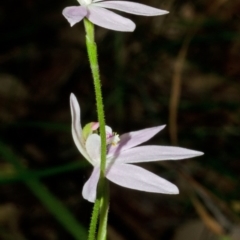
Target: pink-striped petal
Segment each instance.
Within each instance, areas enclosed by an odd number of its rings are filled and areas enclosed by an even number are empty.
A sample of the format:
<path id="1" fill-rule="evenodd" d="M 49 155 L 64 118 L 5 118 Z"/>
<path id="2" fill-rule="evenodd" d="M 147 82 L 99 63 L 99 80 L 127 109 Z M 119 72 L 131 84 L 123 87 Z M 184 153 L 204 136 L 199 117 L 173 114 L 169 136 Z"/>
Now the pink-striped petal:
<path id="1" fill-rule="evenodd" d="M 142 130 L 126 133 L 120 136 L 120 142 L 115 146 L 111 145 L 108 151 L 108 155 L 119 154 L 119 153 L 131 148 L 132 148 L 142 143 L 147 141 L 160 131 L 166 126 L 164 125 L 155 127 L 149 128 L 147 128 Z"/>
<path id="2" fill-rule="evenodd" d="M 93 23 L 104 28 L 105 28 L 117 31 L 130 32 L 134 31 L 135 27 L 135 25 L 132 21 L 106 9 L 92 5 L 89 5 L 88 8 L 88 13 L 86 17 Z"/>
<path id="3" fill-rule="evenodd" d="M 117 10 L 133 14 L 137 15 L 150 16 L 156 16 L 166 14 L 169 12 L 164 10 L 163 10 L 152 7 L 142 4 L 133 2 L 125 1 L 104 1 L 100 2 L 94 1 L 93 5 L 96 6 Z"/>
<path id="4" fill-rule="evenodd" d="M 62 13 L 65 18 L 67 19 L 71 26 L 71 27 L 82 20 L 87 14 L 87 10 L 85 6 L 70 6 L 72 7 L 68 7 L 64 8 Z"/>
<path id="5" fill-rule="evenodd" d="M 139 147 L 132 148 L 121 153 L 111 160 L 114 164 L 121 163 L 131 163 L 148 162 L 164 160 L 178 160 L 190 158 L 202 155 L 204 154 L 201 152 L 187 149 L 178 147 L 160 146 L 141 146 Z"/>
<path id="6" fill-rule="evenodd" d="M 72 93 L 71 92 L 70 99 L 70 103 L 72 122 L 72 134 L 75 144 L 80 152 L 86 159 L 90 160 L 90 159 L 85 149 L 84 144 L 84 140 L 82 136 L 82 130 L 80 118 L 80 107 L 76 98 L 74 94 Z"/>
<path id="7" fill-rule="evenodd" d="M 106 173 L 106 177 L 111 181 L 121 186 L 132 189 L 149 192 L 169 194 L 178 194 L 178 188 L 174 185 L 166 180 L 140 167 L 134 165 L 128 164 L 113 164 Z"/>
<path id="8" fill-rule="evenodd" d="M 83 198 L 91 202 L 95 202 L 96 198 L 97 190 L 97 186 L 100 175 L 100 169 L 96 167 L 93 171 L 90 177 L 86 183 L 84 185 L 82 192 Z"/>

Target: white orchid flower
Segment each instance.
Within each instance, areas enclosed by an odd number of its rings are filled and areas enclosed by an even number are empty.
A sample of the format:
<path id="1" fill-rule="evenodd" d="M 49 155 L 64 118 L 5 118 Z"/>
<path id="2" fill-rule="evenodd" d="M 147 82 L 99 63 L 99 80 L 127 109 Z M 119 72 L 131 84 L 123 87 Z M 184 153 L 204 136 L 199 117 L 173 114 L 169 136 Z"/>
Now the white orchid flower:
<path id="1" fill-rule="evenodd" d="M 201 152 L 177 147 L 163 146 L 136 146 L 148 140 L 165 127 L 164 125 L 145 129 L 138 131 L 126 133 L 119 137 L 116 133 L 113 133 L 110 127 L 106 126 L 107 147 L 106 166 L 105 177 L 116 184 L 128 188 L 149 192 L 169 194 L 176 194 L 179 192 L 176 186 L 164 179 L 142 168 L 131 164 L 134 163 L 167 160 L 177 160 L 195 157 L 204 154 Z M 91 202 L 95 202 L 98 181 L 100 176 L 101 142 L 100 136 L 96 133 L 100 125 L 98 123 L 94 122 L 87 124 L 82 130 L 80 118 L 80 107 L 74 94 L 71 94 L 70 99 L 72 122 L 72 133 L 74 141 L 78 149 L 81 153 L 94 167 L 93 172 L 83 188 L 82 194 L 85 199 Z"/>
<path id="2" fill-rule="evenodd" d="M 90 21 L 95 24 L 104 28 L 119 31 L 130 32 L 134 31 L 135 27 L 135 23 L 128 19 L 106 9 L 110 9 L 117 10 L 137 15 L 150 16 L 156 16 L 166 14 L 168 13 L 168 11 L 162 10 L 144 5 L 139 3 L 124 1 L 115 1 L 93 0 L 77 0 L 81 6 L 73 6 L 64 8 L 63 12 L 63 16 L 67 19 L 71 26 L 75 25 L 76 23 L 81 21 L 85 17 Z"/>

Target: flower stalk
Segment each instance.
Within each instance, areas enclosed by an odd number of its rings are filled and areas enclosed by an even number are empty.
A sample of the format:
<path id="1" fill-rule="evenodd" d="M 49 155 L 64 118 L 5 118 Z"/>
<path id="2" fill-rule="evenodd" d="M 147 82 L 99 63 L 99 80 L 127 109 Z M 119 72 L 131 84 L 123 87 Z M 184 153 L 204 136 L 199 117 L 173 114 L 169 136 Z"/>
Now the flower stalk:
<path id="1" fill-rule="evenodd" d="M 97 46 L 94 39 L 94 25 L 90 21 L 85 18 L 84 23 L 86 34 L 86 41 L 87 51 L 90 63 L 93 79 L 96 101 L 98 119 L 100 132 L 101 144 L 101 154 L 100 175 L 97 193 L 97 200 L 95 203 L 94 209 L 90 226 L 91 226 L 89 234 L 89 240 L 93 240 L 91 236 L 95 236 L 96 231 L 98 215 L 99 217 L 99 230 L 97 239 L 102 240 L 106 239 L 106 233 L 108 210 L 108 198 L 109 200 L 108 184 L 105 178 L 106 156 L 106 136 L 104 110 L 102 95 L 100 78 L 98 61 L 97 56 Z"/>
<path id="2" fill-rule="evenodd" d="M 135 165 L 134 163 L 167 160 L 179 160 L 199 156 L 203 154 L 202 152 L 176 147 L 150 145 L 138 146 L 144 142 L 147 141 L 164 128 L 166 126 L 158 126 L 127 133 L 120 136 L 111 130 L 113 129 L 105 124 L 104 110 L 97 53 L 97 46 L 94 39 L 94 24 L 111 30 L 127 32 L 135 30 L 135 25 L 132 21 L 113 12 L 110 10 L 117 10 L 137 15 L 150 16 L 158 16 L 169 12 L 141 4 L 127 1 L 79 0 L 80 6 L 76 6 L 66 7 L 63 11 L 64 16 L 72 26 L 83 20 L 86 33 L 86 44 L 93 80 L 97 108 L 98 122 L 90 122 L 82 128 L 81 119 L 81 109 L 73 92 L 70 97 L 70 104 L 72 120 L 72 133 L 75 144 L 80 152 L 93 166 L 93 171 L 89 179 L 84 185 L 82 193 L 84 199 L 94 203 L 93 212 L 90 225 L 88 240 L 106 240 L 107 236 L 107 226 L 109 203 L 109 191 L 108 180 L 121 186 L 142 191 L 167 194 L 178 194 L 178 188 L 173 184 L 155 174 Z"/>

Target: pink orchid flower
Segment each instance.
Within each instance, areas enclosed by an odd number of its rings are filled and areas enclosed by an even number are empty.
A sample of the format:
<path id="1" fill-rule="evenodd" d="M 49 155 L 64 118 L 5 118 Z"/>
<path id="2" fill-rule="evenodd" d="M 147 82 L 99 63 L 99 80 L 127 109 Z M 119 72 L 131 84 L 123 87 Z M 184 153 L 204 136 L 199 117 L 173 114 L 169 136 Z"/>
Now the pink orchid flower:
<path id="1" fill-rule="evenodd" d="M 81 21 L 85 17 L 90 21 L 95 24 L 104 28 L 119 31 L 130 32 L 134 31 L 135 27 L 134 22 L 111 11 L 106 9 L 112 9 L 121 11 L 137 15 L 150 16 L 155 16 L 169 13 L 166 11 L 151 7 L 141 4 L 133 2 L 123 1 L 115 1 L 93 0 L 77 0 L 81 6 L 76 6 L 66 7 L 63 11 L 63 16 L 67 19 L 71 26 L 75 25 L 76 23 Z"/>
<path id="2" fill-rule="evenodd" d="M 107 179 L 123 187 L 149 192 L 169 194 L 176 194 L 179 192 L 176 186 L 164 179 L 142 168 L 131 164 L 134 163 L 167 160 L 177 160 L 195 157 L 204 154 L 201 152 L 177 147 L 165 146 L 157 146 L 153 145 L 145 146 L 137 146 L 140 144 L 148 140 L 165 127 L 164 125 L 123 134 L 119 137 L 116 133 L 113 133 L 110 127 L 106 126 L 107 147 L 106 166 L 106 170 L 105 175 Z M 78 149 L 81 153 L 94 167 L 93 172 L 83 188 L 82 194 L 85 199 L 91 202 L 95 202 L 98 181 L 100 176 L 101 140 L 97 130 L 99 128 L 99 124 L 95 122 L 89 123 L 82 130 L 80 118 L 80 107 L 74 94 L 71 94 L 70 99 L 72 122 L 72 133 L 74 141 Z"/>

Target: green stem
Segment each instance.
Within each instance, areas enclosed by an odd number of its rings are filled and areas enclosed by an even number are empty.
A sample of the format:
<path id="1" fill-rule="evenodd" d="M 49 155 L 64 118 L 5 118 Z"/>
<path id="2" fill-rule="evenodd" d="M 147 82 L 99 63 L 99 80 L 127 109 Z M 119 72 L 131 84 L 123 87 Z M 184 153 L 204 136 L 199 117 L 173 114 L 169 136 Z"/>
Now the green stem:
<path id="1" fill-rule="evenodd" d="M 100 124 L 101 149 L 101 167 L 100 165 L 101 173 L 102 177 L 104 177 L 106 161 L 106 142 L 105 121 L 103 105 L 103 104 L 100 79 L 98 62 L 97 57 L 97 48 L 96 44 L 94 40 L 94 26 L 91 22 L 86 19 L 84 19 L 84 23 L 86 32 L 86 42 L 88 55 L 90 63 L 90 65 L 93 77 L 94 87 L 96 98 L 97 111 L 99 124 Z"/>
<path id="2" fill-rule="evenodd" d="M 105 178 L 106 158 L 106 138 L 105 125 L 104 110 L 102 96 L 99 68 L 97 56 L 97 48 L 96 44 L 94 40 L 94 26 L 91 22 L 84 18 L 84 24 L 86 32 L 86 43 L 89 60 L 92 73 L 96 100 L 98 119 L 100 126 L 101 148 L 101 156 L 100 173 L 100 177 L 98 185 L 97 196 L 97 201 L 95 202 L 94 209 L 92 217 L 90 226 L 95 222 L 99 215 L 99 225 L 98 240 L 106 240 L 108 208 L 108 189 L 107 191 L 108 186 L 107 182 Z M 90 227 L 89 238 L 89 240 L 92 240 L 91 236 L 94 236 L 94 227 Z M 98 209 L 95 205 L 99 204 L 100 200 L 100 205 Z M 95 228 L 96 231 L 96 225 Z"/>
<path id="3" fill-rule="evenodd" d="M 96 231 L 98 220 L 99 211 L 100 207 L 100 200 L 98 199 L 96 199 L 93 209 L 93 211 L 90 225 L 89 230 L 88 240 L 95 240 Z"/>
<path id="4" fill-rule="evenodd" d="M 104 184 L 103 189 L 103 198 L 101 198 L 100 207 L 100 214 L 99 225 L 99 229 L 97 239 L 100 240 L 106 240 L 107 234 L 107 222 L 108 218 L 109 202 L 109 188 L 108 183 L 106 179 L 103 180 L 105 180 L 103 184 Z"/>

